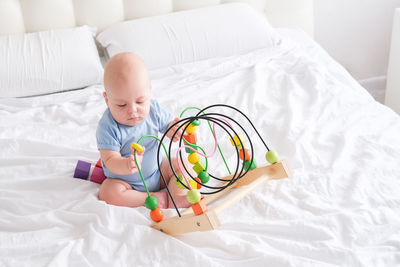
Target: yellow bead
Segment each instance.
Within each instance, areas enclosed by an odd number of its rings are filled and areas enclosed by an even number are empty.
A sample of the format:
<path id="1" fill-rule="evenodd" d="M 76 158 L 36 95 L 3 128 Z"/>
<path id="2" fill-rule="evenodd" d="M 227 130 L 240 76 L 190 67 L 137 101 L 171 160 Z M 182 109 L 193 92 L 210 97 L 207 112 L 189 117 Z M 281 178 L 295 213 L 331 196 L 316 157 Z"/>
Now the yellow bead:
<path id="1" fill-rule="evenodd" d="M 190 124 L 186 129 L 186 133 L 190 134 L 194 133 L 197 129 L 197 126 L 193 125 L 195 124 Z"/>
<path id="2" fill-rule="evenodd" d="M 234 136 L 233 141 L 231 137 L 230 139 L 232 146 L 235 146 L 235 144 L 236 142 L 236 146 L 237 146 L 240 147 L 241 150 L 241 146 L 239 139 L 242 141 L 243 147 L 245 143 L 245 141 L 244 137 L 242 133 L 239 133 L 237 136 Z M 235 143 L 233 142 L 235 141 Z"/>
<path id="3" fill-rule="evenodd" d="M 132 143 L 131 146 L 132 148 L 140 152 L 142 152 L 144 149 L 142 146 L 137 143 Z"/>
<path id="4" fill-rule="evenodd" d="M 190 178 L 189 182 L 192 189 L 197 189 L 197 182 L 195 180 L 191 179 Z"/>
<path id="5" fill-rule="evenodd" d="M 188 161 L 192 164 L 197 164 L 195 163 L 199 162 L 200 158 L 198 154 L 195 152 L 193 153 L 191 153 L 188 157 Z"/>
<path id="6" fill-rule="evenodd" d="M 178 178 L 174 178 L 175 179 L 174 182 L 175 186 L 181 189 L 187 189 L 180 183 L 179 183 L 178 179 L 184 184 L 189 187 L 186 182 L 186 181 L 181 174 L 178 174 Z M 189 181 L 190 187 L 193 189 L 197 189 L 197 183 L 196 181 L 192 179 L 187 177 L 187 178 Z"/>

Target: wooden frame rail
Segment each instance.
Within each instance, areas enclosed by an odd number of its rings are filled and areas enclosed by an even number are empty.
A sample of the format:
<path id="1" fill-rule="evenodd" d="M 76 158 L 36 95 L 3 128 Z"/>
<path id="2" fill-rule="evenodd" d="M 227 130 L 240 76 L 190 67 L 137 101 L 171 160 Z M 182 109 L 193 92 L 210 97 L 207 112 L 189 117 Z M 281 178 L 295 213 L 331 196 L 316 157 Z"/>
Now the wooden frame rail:
<path id="1" fill-rule="evenodd" d="M 212 195 L 207 196 L 202 200 L 208 205 L 236 189 L 232 196 L 217 206 L 200 215 L 196 216 L 192 213 L 192 209 L 189 208 L 182 212 L 182 217 L 177 216 L 163 220 L 163 221 L 153 224 L 152 227 L 165 233 L 173 236 L 190 232 L 199 231 L 207 231 L 212 230 L 220 226 L 218 215 L 237 202 L 255 188 L 264 182 L 270 179 L 280 179 L 292 176 L 291 175 L 287 162 L 283 160 L 283 161 L 270 165 L 260 167 L 248 172 L 245 176 L 238 180 L 229 187 L 222 191 Z M 223 179 L 231 179 L 232 175 L 227 176 Z"/>

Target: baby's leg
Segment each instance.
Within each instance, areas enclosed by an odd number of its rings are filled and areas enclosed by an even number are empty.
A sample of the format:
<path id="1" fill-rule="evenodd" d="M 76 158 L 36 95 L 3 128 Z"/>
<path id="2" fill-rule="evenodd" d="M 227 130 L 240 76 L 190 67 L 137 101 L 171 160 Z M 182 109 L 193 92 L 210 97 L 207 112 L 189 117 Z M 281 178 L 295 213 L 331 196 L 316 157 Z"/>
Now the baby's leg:
<path id="1" fill-rule="evenodd" d="M 147 193 L 138 191 L 133 189 L 128 183 L 122 180 L 116 179 L 108 178 L 103 181 L 100 187 L 98 198 L 102 200 L 109 204 L 120 206 L 133 207 L 144 206 L 145 199 L 147 198 Z M 160 208 L 167 208 L 168 205 L 166 192 L 151 192 L 150 195 L 157 197 L 159 203 L 158 206 Z"/>
<path id="2" fill-rule="evenodd" d="M 175 186 L 174 182 L 175 176 L 169 164 L 169 161 L 165 158 L 164 158 L 161 166 L 161 170 L 168 184 L 168 187 L 178 208 L 186 208 L 192 205 L 187 201 L 186 197 L 187 189 L 181 189 Z M 193 177 L 196 177 L 196 173 L 192 170 L 191 165 L 188 161 L 184 159 L 185 165 Z M 171 159 L 175 173 L 179 174 L 180 172 L 177 165 L 176 158 Z M 174 208 L 173 202 L 168 194 L 168 208 Z M 160 177 L 161 181 L 160 182 L 161 188 L 165 188 L 164 182 Z M 189 179 L 191 178 L 188 175 L 185 176 Z M 182 167 L 184 172 L 183 165 Z"/>

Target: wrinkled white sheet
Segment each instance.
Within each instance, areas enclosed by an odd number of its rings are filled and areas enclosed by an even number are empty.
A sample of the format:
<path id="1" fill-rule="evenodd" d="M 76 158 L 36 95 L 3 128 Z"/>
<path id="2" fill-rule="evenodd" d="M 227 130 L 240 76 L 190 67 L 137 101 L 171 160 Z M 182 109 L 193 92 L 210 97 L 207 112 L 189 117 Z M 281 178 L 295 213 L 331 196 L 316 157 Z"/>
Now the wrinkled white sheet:
<path id="1" fill-rule="evenodd" d="M 281 157 L 289 161 L 293 170 L 293 178 L 267 182 L 223 213 L 221 227 L 214 231 L 193 233 L 172 237 L 152 229 L 148 211 L 145 207 L 131 208 L 111 206 L 97 199 L 98 184 L 72 178 L 77 159 L 95 162 L 98 158 L 95 137 L 97 123 L 105 108 L 101 86 L 93 86 L 83 90 L 23 99 L 0 99 L 0 266 L 216 266 L 396 266 L 400 265 L 400 117 L 376 101 L 336 63 L 312 41 L 299 44 L 284 37 L 279 47 L 271 51 L 259 50 L 239 57 L 205 61 L 161 70 L 152 73 L 154 97 L 167 109 L 177 115 L 183 108 L 193 105 L 201 107 L 216 103 L 226 103 L 236 106 L 248 114 L 270 147 L 278 151 Z M 244 124 L 252 136 L 257 162 L 263 165 L 265 149 L 248 125 Z M 221 130 L 219 134 L 222 148 L 230 162 L 234 162 L 233 150 Z M 221 176 L 226 174 L 219 158 L 210 161 L 210 169 Z M 201 142 L 211 145 L 208 131 L 200 129 Z M 166 216 L 175 216 L 174 210 L 168 210 Z"/>

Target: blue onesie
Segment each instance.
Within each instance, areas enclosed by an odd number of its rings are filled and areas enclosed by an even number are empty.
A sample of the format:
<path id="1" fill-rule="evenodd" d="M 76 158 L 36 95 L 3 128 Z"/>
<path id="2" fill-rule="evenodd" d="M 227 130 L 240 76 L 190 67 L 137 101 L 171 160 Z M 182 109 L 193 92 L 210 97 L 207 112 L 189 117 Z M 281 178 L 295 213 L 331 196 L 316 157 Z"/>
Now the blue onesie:
<path id="1" fill-rule="evenodd" d="M 148 115 L 142 122 L 135 126 L 128 126 L 120 124 L 114 120 L 108 107 L 99 122 L 96 133 L 97 143 L 98 149 L 107 149 L 117 151 L 124 157 L 129 157 L 131 154 L 131 142 L 137 142 L 143 135 L 151 135 L 158 136 L 159 132 L 164 133 L 173 119 L 173 116 L 162 108 L 156 100 L 152 99 L 150 105 L 150 111 Z M 160 191 L 160 172 L 157 165 L 157 153 L 158 141 L 153 138 L 145 138 L 139 143 L 146 148 L 143 158 L 141 169 L 142 173 L 149 191 Z M 117 178 L 125 181 L 131 185 L 135 190 L 142 191 L 146 191 L 138 172 L 128 175 L 120 175 L 110 172 L 102 162 L 103 169 L 106 177 L 111 178 Z M 160 163 L 162 159 L 162 155 L 160 152 Z"/>

